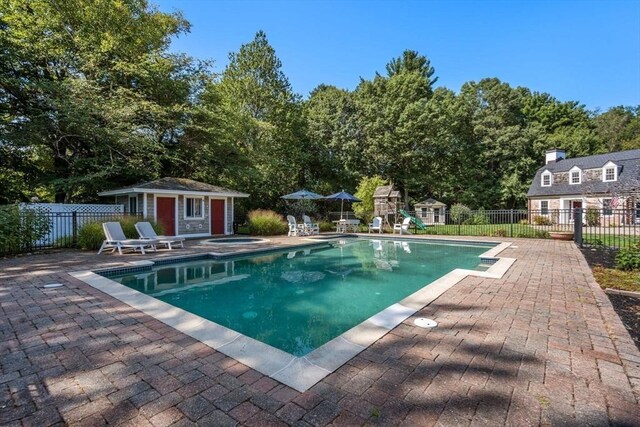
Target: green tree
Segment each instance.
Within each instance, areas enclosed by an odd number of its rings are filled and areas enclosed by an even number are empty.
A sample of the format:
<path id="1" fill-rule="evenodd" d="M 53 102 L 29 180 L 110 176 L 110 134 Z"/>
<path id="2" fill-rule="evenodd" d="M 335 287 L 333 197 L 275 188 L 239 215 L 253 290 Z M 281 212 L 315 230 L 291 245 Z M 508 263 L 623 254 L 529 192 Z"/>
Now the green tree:
<path id="1" fill-rule="evenodd" d="M 374 212 L 374 203 L 373 196 L 377 187 L 381 186 L 388 185 L 388 181 L 379 176 L 374 176 L 370 177 L 363 177 L 358 184 L 355 196 L 363 201 L 357 202 L 352 204 L 353 209 L 355 214 L 366 221 L 370 221 Z"/>
<path id="2" fill-rule="evenodd" d="M 251 42 L 241 46 L 239 52 L 229 54 L 230 63 L 223 73 L 219 88 L 223 101 L 234 113 L 234 117 L 242 123 L 234 126 L 234 147 L 243 159 L 249 159 L 250 163 L 242 175 L 236 177 L 236 185 L 251 193 L 253 197 L 250 202 L 283 207 L 283 202 L 279 199 L 281 195 L 303 186 L 314 178 L 314 170 L 307 167 L 314 153 L 308 150 L 308 142 L 304 129 L 304 119 L 300 97 L 293 92 L 287 79 L 281 69 L 282 65 L 268 41 L 264 32 L 259 31 Z"/>
<path id="3" fill-rule="evenodd" d="M 425 75 L 432 75 L 431 69 L 427 74 L 420 69 L 406 68 L 394 60 L 389 64 L 389 68 L 395 71 L 388 77 L 377 76 L 371 81 L 362 81 L 356 90 L 355 96 L 358 113 L 359 126 L 363 129 L 365 141 L 363 152 L 366 161 L 364 175 L 378 174 L 398 185 L 404 192 L 405 203 L 408 203 L 409 191 L 419 185 L 423 172 L 432 162 L 431 150 L 424 137 L 425 133 L 423 115 L 429 98 L 432 93 L 431 80 Z"/>
<path id="4" fill-rule="evenodd" d="M 309 140 L 310 148 L 314 154 L 311 160 L 311 167 L 319 173 L 314 187 L 325 192 L 332 192 L 338 188 L 351 188 L 353 183 L 357 181 L 364 167 L 363 152 L 364 142 L 363 133 L 357 120 L 357 110 L 352 93 L 332 86 L 321 85 L 312 91 L 309 99 L 305 104 L 306 132 Z"/>
<path id="5" fill-rule="evenodd" d="M 42 185 L 52 190 L 57 201 L 88 200 L 95 198 L 98 190 L 157 176 L 166 164 L 166 151 L 178 142 L 190 104 L 193 82 L 201 68 L 188 57 L 167 53 L 171 37 L 187 31 L 189 26 L 179 13 L 163 14 L 143 0 L 98 0 L 94 1 L 70 0 L 0 0 L 0 109 L 1 113 L 0 143 L 6 151 L 24 153 L 23 164 L 36 169 L 38 179 L 21 190 L 22 196 Z"/>
<path id="6" fill-rule="evenodd" d="M 640 148 L 640 106 L 632 107 L 617 106 L 619 107 L 614 107 L 603 113 L 598 115 L 594 119 L 595 128 L 597 134 L 607 151 L 616 151 Z"/>

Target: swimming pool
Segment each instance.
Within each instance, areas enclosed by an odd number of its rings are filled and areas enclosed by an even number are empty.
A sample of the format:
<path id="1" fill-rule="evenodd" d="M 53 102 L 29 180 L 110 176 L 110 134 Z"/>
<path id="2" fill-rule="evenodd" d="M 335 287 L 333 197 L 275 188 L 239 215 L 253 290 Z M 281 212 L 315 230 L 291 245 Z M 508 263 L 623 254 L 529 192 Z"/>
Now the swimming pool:
<path id="1" fill-rule="evenodd" d="M 330 246 L 297 251 L 259 255 L 233 261 L 201 260 L 156 267 L 149 272 L 111 276 L 112 280 L 294 355 L 303 356 L 365 320 L 456 268 L 474 269 L 480 262 L 479 256 L 492 246 L 466 245 L 380 240 L 354 239 L 339 241 Z"/>
<path id="2" fill-rule="evenodd" d="M 257 244 L 269 242 L 268 239 L 248 237 L 234 237 L 230 238 L 219 238 L 209 239 L 202 241 L 203 244 L 212 245 L 236 245 L 253 244 Z"/>
<path id="3" fill-rule="evenodd" d="M 468 275 L 495 278 L 501 277 L 515 260 L 495 257 L 510 243 L 486 242 L 458 242 L 421 239 L 366 239 L 359 237 L 320 243 L 310 243 L 285 250 L 264 249 L 261 253 L 246 253 L 242 255 L 196 254 L 180 258 L 133 262 L 131 267 L 94 272 L 88 271 L 72 272 L 71 275 L 271 377 L 299 391 L 304 391 L 359 353 Z"/>

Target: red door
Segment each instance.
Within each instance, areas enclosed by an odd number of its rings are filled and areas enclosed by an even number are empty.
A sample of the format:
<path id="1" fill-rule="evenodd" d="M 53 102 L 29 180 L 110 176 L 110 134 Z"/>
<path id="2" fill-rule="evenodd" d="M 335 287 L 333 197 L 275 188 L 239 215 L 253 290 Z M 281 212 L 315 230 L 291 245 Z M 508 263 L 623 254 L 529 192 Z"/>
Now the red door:
<path id="1" fill-rule="evenodd" d="M 171 197 L 156 197 L 156 207 L 157 219 L 158 223 L 162 226 L 163 230 L 163 234 L 169 236 L 173 236 L 176 234 L 175 225 L 175 198 Z"/>
<path id="2" fill-rule="evenodd" d="M 225 201 L 221 200 L 211 199 L 211 234 L 224 234 L 225 232 L 224 228 L 225 206 Z"/>

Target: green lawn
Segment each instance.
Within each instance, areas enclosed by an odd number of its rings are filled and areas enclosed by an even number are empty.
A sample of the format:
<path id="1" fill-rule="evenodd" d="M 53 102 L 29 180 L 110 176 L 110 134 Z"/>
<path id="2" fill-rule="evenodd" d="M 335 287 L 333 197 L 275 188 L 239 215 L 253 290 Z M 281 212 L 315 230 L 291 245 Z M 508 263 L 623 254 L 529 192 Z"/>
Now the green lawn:
<path id="1" fill-rule="evenodd" d="M 548 237 L 547 231 L 542 230 L 523 224 L 488 224 L 486 225 L 440 225 L 430 226 L 425 230 L 415 230 L 411 228 L 409 229 L 416 234 L 437 235 L 481 236 L 500 237 L 527 237 L 544 238 Z"/>
<path id="2" fill-rule="evenodd" d="M 588 245 L 595 246 L 601 246 L 623 248 L 627 248 L 636 245 L 640 240 L 637 236 L 614 235 L 592 234 L 585 234 L 583 237 L 583 243 Z"/>

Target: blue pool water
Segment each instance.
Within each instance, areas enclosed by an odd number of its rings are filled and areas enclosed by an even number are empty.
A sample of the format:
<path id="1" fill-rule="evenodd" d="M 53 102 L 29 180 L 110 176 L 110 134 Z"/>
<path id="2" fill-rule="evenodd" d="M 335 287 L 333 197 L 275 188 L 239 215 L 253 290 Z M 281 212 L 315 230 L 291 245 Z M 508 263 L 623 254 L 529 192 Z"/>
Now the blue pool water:
<path id="1" fill-rule="evenodd" d="M 159 266 L 143 273 L 109 276 L 115 281 L 270 345 L 297 356 L 306 354 L 456 268 L 475 269 L 480 262 L 478 256 L 494 245 L 469 245 L 365 239 L 346 239 L 332 245 L 303 250 L 265 254 L 231 260 L 199 260 Z"/>

